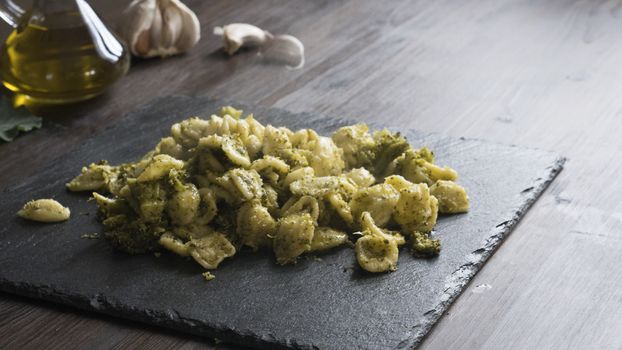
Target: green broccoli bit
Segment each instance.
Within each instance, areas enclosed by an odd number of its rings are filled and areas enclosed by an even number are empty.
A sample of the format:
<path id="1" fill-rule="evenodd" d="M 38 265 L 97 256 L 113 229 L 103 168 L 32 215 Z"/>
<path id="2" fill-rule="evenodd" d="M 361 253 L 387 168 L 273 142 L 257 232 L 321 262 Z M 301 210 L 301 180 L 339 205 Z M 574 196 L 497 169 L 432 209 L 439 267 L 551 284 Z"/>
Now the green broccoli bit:
<path id="1" fill-rule="evenodd" d="M 154 223 L 159 223 L 162 219 L 162 214 L 164 211 L 166 204 L 167 194 L 166 187 L 159 181 L 153 181 L 155 182 L 136 183 L 131 185 L 132 194 L 134 194 L 138 202 L 138 207 L 141 218 L 147 222 Z"/>
<path id="2" fill-rule="evenodd" d="M 436 256 L 440 253 L 440 248 L 441 248 L 439 239 L 431 239 L 427 234 L 415 231 L 412 235 L 412 252 L 415 257 L 421 257 L 426 258 Z"/>
<path id="3" fill-rule="evenodd" d="M 130 220 L 126 215 L 118 215 L 107 218 L 102 222 L 107 229 L 104 235 L 115 248 L 131 254 L 136 254 L 149 252 L 157 250 L 159 247 L 158 241 L 160 236 L 166 231 L 161 227 L 152 225 L 147 223 L 141 219 Z"/>
<path id="4" fill-rule="evenodd" d="M 376 131 L 373 135 L 373 138 L 376 144 L 374 151 L 374 156 L 372 168 L 374 175 L 378 177 L 383 176 L 387 170 L 387 166 L 398 157 L 410 148 L 410 146 L 405 138 L 399 133 L 391 133 L 387 128 L 380 131 Z"/>

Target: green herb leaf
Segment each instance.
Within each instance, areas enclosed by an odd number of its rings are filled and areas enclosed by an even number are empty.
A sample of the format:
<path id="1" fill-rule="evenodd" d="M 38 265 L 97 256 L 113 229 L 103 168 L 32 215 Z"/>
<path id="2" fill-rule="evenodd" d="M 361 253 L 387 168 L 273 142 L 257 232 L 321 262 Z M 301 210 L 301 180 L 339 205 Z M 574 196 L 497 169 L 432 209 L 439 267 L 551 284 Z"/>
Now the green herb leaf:
<path id="1" fill-rule="evenodd" d="M 42 124 L 42 119 L 33 115 L 24 107 L 14 108 L 9 98 L 5 96 L 0 96 L 0 139 L 6 142 L 10 142 L 21 132 L 27 132 L 36 128 L 40 128 Z"/>

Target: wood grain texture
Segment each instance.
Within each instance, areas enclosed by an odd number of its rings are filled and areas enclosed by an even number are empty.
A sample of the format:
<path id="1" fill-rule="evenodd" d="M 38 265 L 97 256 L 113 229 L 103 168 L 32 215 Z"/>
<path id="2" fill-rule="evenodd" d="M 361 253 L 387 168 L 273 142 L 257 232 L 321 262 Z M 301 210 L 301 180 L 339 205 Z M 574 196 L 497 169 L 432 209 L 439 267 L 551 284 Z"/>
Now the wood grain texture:
<path id="1" fill-rule="evenodd" d="M 202 24 L 203 41 L 188 55 L 168 59 L 136 62 L 129 74 L 104 96 L 44 122 L 44 128 L 0 147 L 0 185 L 12 185 L 117 120 L 123 113 L 156 96 L 175 93 L 200 94 L 242 100 L 299 111 L 311 111 L 369 121 L 390 121 L 412 128 L 554 150 L 570 158 L 566 168 L 422 344 L 423 349 L 526 348 L 553 349 L 622 349 L 622 265 L 618 262 L 622 245 L 622 184 L 617 180 L 622 169 L 622 122 L 622 72 L 622 1 L 556 0 L 535 2 L 523 0 L 475 1 L 400 1 L 382 2 L 370 0 L 316 1 L 186 1 L 197 12 Z M 112 348 L 116 347 L 211 348 L 202 340 L 5 296 L 0 301 L 0 348 Z M 287 32 L 297 36 L 306 44 L 307 64 L 303 69 L 294 71 L 262 64 L 251 50 L 229 59 L 218 50 L 220 43 L 210 35 L 212 26 L 235 21 L 249 21 L 276 32 Z M 113 22 L 125 1 L 92 1 L 109 22 Z"/>

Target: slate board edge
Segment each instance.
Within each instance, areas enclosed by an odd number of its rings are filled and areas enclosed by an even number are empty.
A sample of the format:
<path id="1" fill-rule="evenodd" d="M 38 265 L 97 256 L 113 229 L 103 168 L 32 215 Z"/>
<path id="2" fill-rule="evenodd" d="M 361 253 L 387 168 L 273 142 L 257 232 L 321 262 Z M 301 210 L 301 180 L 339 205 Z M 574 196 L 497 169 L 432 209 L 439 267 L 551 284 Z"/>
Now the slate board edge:
<path id="1" fill-rule="evenodd" d="M 90 298 L 63 292 L 53 285 L 32 285 L 0 279 L 0 290 L 10 293 L 46 300 L 87 310 L 167 328 L 247 346 L 266 348 L 295 348 L 299 349 L 318 348 L 310 344 L 301 344 L 292 339 L 285 339 L 270 335 L 261 336 L 249 331 L 228 328 L 214 324 L 206 324 L 201 321 L 182 318 L 173 310 L 160 311 L 148 310 L 141 311 L 126 306 L 102 295 L 95 295 Z M 511 231 L 515 225 L 562 169 L 565 159 L 556 155 L 556 162 L 552 165 L 544 178 L 525 195 L 526 201 L 513 215 L 511 219 L 491 231 L 482 248 L 476 250 L 466 257 L 466 263 L 450 275 L 449 281 L 435 308 L 427 312 L 418 325 L 414 325 L 410 334 L 399 344 L 398 348 L 412 348 L 418 346 L 444 312 L 461 293 L 478 270 L 493 253 L 503 240 Z M 211 98 L 204 96 L 176 96 L 157 97 L 127 113 L 122 120 L 143 112 L 158 100 L 162 101 L 189 98 L 202 98 L 212 102 L 217 101 L 223 104 L 242 105 L 253 105 L 246 102 Z M 287 111 L 291 114 L 304 115 L 309 119 L 320 120 L 326 116 L 307 112 L 297 113 Z M 473 140 L 484 143 L 502 145 L 507 147 L 528 148 L 522 146 L 510 145 L 474 139 L 458 138 L 462 140 Z M 59 165 L 53 160 L 45 169 L 49 171 Z M 256 105 L 268 112 L 280 109 Z M 9 190 L 14 191 L 20 188 L 19 184 L 11 188 L 5 188 L 2 192 Z M 116 124 L 110 124 L 102 132 L 115 128 Z M 425 134 L 444 138 L 444 135 L 432 133 Z M 89 140 L 81 146 L 87 146 L 94 141 Z M 544 153 L 554 154 L 553 152 L 537 150 Z M 345 118 L 333 118 L 348 122 Z M 389 126 L 390 130 L 398 128 Z M 374 122 L 373 127 L 379 126 Z"/>
<path id="2" fill-rule="evenodd" d="M 425 313 L 425 316 L 413 330 L 414 334 L 402 341 L 399 346 L 399 349 L 412 349 L 417 347 L 425 338 L 436 324 L 438 320 L 451 305 L 455 299 L 459 297 L 472 279 L 486 262 L 500 246 L 504 239 L 510 234 L 521 219 L 561 171 L 567 159 L 563 157 L 558 157 L 555 162 L 550 168 L 547 178 L 542 179 L 534 188 L 528 190 L 525 203 L 516 211 L 511 219 L 501 223 L 495 227 L 484 243 L 483 247 L 471 253 L 467 258 L 468 262 L 461 266 L 454 272 L 450 275 L 449 282 L 446 286 L 445 290 L 439 299 L 439 303 L 432 309 Z"/>
<path id="3" fill-rule="evenodd" d="M 180 331 L 187 334 L 192 334 L 215 341 L 222 341 L 226 343 L 255 348 L 270 349 L 320 349 L 315 346 L 297 343 L 294 339 L 282 339 L 275 336 L 264 336 L 252 332 L 228 328 L 228 327 L 211 324 L 198 320 L 182 317 L 173 309 L 163 311 L 136 309 L 129 307 L 124 304 L 98 294 L 88 298 L 78 294 L 65 293 L 53 285 L 36 285 L 0 279 L 0 291 L 24 297 L 52 302 L 67 308 L 93 312 L 94 316 L 103 314 L 119 319 L 124 319 L 152 326 L 161 327 L 166 329 Z"/>

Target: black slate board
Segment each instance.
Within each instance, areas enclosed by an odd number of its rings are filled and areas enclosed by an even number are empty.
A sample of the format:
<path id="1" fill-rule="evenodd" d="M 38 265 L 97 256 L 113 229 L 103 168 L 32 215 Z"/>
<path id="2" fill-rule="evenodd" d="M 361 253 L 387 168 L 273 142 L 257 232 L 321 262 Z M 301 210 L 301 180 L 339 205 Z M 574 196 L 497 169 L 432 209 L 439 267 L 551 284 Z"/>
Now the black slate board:
<path id="1" fill-rule="evenodd" d="M 159 138 L 167 134 L 172 123 L 193 115 L 207 116 L 226 102 L 200 97 L 175 96 L 156 100 L 128 115 L 122 123 L 97 135 L 72 154 L 19 185 L 2 191 L 0 243 L 0 290 L 61 303 L 258 348 L 399 349 L 411 348 L 419 343 L 435 322 L 561 169 L 565 159 L 543 151 L 401 130 L 415 147 L 427 144 L 437 153 L 438 163 L 454 167 L 460 174 L 459 182 L 467 187 L 473 207 L 468 214 L 440 218 L 435 234 L 442 239 L 443 249 L 438 258 L 427 260 L 413 258 L 404 248 L 397 272 L 370 276 L 358 270 L 352 249 L 342 249 L 323 255 L 321 259 L 305 258 L 294 266 L 277 267 L 269 254 L 242 253 L 222 264 L 215 280 L 206 283 L 197 264 L 169 254 L 132 256 L 116 252 L 103 240 L 81 239 L 81 235 L 102 231 L 95 218 L 96 207 L 87 201 L 87 195 L 66 192 L 63 185 L 84 165 L 104 158 L 113 163 L 132 161 L 153 147 Z M 234 103 L 254 113 L 259 121 L 293 128 L 312 127 L 325 135 L 349 121 L 325 118 L 312 114 L 299 114 Z M 72 220 L 59 224 L 36 224 L 18 218 L 14 215 L 27 199 L 54 197 L 72 209 Z"/>

